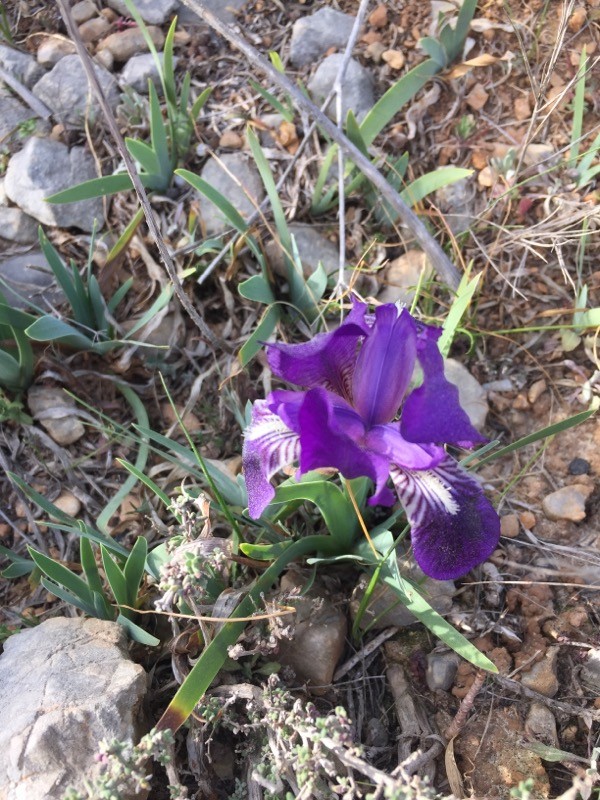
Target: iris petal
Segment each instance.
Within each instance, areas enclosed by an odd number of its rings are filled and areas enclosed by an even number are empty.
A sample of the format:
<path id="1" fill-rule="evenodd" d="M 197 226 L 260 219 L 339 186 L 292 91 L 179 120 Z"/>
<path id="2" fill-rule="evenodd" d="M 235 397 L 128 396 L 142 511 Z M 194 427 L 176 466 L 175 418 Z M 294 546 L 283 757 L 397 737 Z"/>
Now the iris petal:
<path id="1" fill-rule="evenodd" d="M 275 496 L 275 490 L 269 481 L 275 473 L 298 460 L 300 454 L 299 437 L 284 422 L 280 417 L 269 409 L 269 398 L 266 400 L 254 402 L 251 424 L 246 428 L 242 457 L 244 474 L 248 495 L 248 507 L 250 516 L 256 520 Z"/>
<path id="2" fill-rule="evenodd" d="M 376 424 L 390 422 L 397 413 L 412 376 L 416 359 L 416 325 L 408 312 L 404 310 L 399 314 L 396 305 L 386 303 L 375 310 L 375 321 L 372 331 L 363 343 L 357 360 L 353 383 L 353 396 L 354 404 L 368 428 Z"/>
<path id="3" fill-rule="evenodd" d="M 448 455 L 445 460 L 431 470 L 413 471 L 392 467 L 391 476 L 411 527 L 411 537 L 416 561 L 427 575 L 440 580 L 455 579 L 464 575 L 474 567 L 488 558 L 497 546 L 500 534 L 500 523 L 496 511 L 484 495 L 480 485 Z"/>
<path id="4" fill-rule="evenodd" d="M 268 343 L 267 359 L 273 373 L 287 382 L 307 388 L 324 387 L 350 400 L 353 372 L 356 361 L 356 352 L 360 339 L 369 333 L 369 327 L 364 320 L 367 304 L 355 302 L 350 313 L 342 324 L 332 332 L 317 334 L 308 342 L 296 344 Z"/>
<path id="5" fill-rule="evenodd" d="M 389 477 L 389 459 L 366 449 L 360 445 L 364 438 L 365 429 L 364 424 L 354 409 L 337 396 L 323 389 L 313 389 L 307 393 L 299 415 L 301 448 L 300 467 L 302 473 L 321 468 L 334 468 L 340 471 L 343 476 L 349 479 L 366 476 L 377 484 L 377 491 L 382 491 Z"/>
<path id="6" fill-rule="evenodd" d="M 458 388 L 445 378 L 443 357 L 436 342 L 441 334 L 441 329 L 421 325 L 417 343 L 417 355 L 424 376 L 422 385 L 410 393 L 405 402 L 402 412 L 401 432 L 406 439 L 413 442 L 428 443 L 446 443 L 469 447 L 486 440 L 472 425 L 467 414 L 460 405 Z"/>

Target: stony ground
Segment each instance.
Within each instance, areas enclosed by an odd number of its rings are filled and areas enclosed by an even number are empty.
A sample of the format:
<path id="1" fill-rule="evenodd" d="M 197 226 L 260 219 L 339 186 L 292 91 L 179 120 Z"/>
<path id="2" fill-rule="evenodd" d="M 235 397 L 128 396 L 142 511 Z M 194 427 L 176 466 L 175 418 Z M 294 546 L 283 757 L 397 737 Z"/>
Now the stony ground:
<path id="1" fill-rule="evenodd" d="M 347 629 L 364 586 L 355 570 L 337 566 L 320 573 L 298 610 L 298 627 L 291 643 L 281 631 L 249 630 L 215 693 L 227 698 L 227 714 L 218 726 L 206 712 L 177 743 L 176 770 L 193 797 L 284 797 L 282 788 L 270 792 L 250 777 L 261 756 L 244 705 L 248 684 L 263 684 L 274 662 L 283 666 L 281 679 L 305 704 L 307 682 L 320 713 L 345 705 L 368 762 L 388 773 L 418 748 L 428 754 L 417 766 L 441 794 L 505 798 L 519 782 L 531 777 L 533 797 L 559 797 L 590 764 L 600 722 L 600 583 L 599 530 L 600 423 L 595 419 L 492 463 L 480 471 L 502 518 L 502 543 L 490 561 L 456 585 L 424 582 L 426 597 L 496 663 L 501 676 L 478 687 L 476 670 L 450 653 L 398 608 L 380 618 L 358 646 L 349 644 Z M 571 136 L 575 78 L 583 46 L 591 59 L 585 99 L 584 133 L 598 126 L 599 2 L 480 1 L 463 72 L 442 71 L 375 141 L 376 152 L 392 157 L 408 152 L 410 179 L 449 164 L 474 170 L 470 178 L 429 197 L 417 209 L 461 269 L 468 264 L 483 277 L 451 354 L 477 378 L 471 403 L 487 436 L 507 443 L 586 409 L 595 394 L 600 367 L 594 331 L 567 331 L 586 285 L 588 309 L 599 305 L 597 188 L 593 181 L 579 187 L 572 166 L 564 163 Z M 68 513 L 92 521 L 125 479 L 116 457 L 136 458 L 133 443 L 89 425 L 98 409 L 116 424 L 130 425 L 131 411 L 111 380 L 116 375 L 137 389 L 154 429 L 182 439 L 156 369 L 160 371 L 203 454 L 239 471 L 240 421 L 247 401 L 263 395 L 270 382 L 261 357 L 242 371 L 235 355 L 258 322 L 260 309 L 237 295 L 237 285 L 256 268 L 241 245 L 203 278 L 217 250 L 193 253 L 203 239 L 227 237 L 227 224 L 203 198 L 178 183 L 152 199 L 162 232 L 190 298 L 220 343 L 213 350 L 174 300 L 141 335 L 169 351 L 127 347 L 104 356 L 39 345 L 33 386 L 22 401 L 22 417 L 6 414 L 0 425 L 1 467 L 15 472 Z M 14 40 L 0 43 L 0 78 L 14 76 L 0 91 L 0 222 L 3 232 L 0 277 L 49 307 L 61 301 L 51 287 L 36 240 L 39 222 L 62 255 L 84 265 L 94 216 L 107 220 L 93 254 L 93 268 L 107 294 L 131 275 L 135 283 L 117 317 L 124 329 L 138 320 L 167 281 L 151 236 L 142 224 L 124 254 L 107 264 L 106 255 L 137 209 L 133 195 L 51 208 L 42 198 L 87 177 L 110 173 L 120 162 L 98 107 L 88 105 L 84 74 L 56 7 L 23 0 L 4 4 Z M 252 80 L 273 92 L 240 54 L 182 6 L 176 36 L 177 75 L 190 71 L 193 92 L 214 89 L 198 120 L 185 165 L 232 196 L 240 211 L 249 214 L 265 194 L 248 158 L 247 124 L 258 133 L 277 178 L 290 168 L 279 192 L 308 271 L 321 260 L 332 277 L 338 266 L 337 210 L 314 217 L 310 205 L 325 145 L 314 133 L 297 156 L 310 121 L 295 113 L 292 123 L 277 115 Z M 417 44 L 446 3 L 393 0 L 371 5 L 354 49 L 346 98 L 359 117 L 391 84 L 425 57 Z M 119 1 L 93 4 L 86 0 L 76 5 L 79 32 L 94 57 L 113 113 L 123 134 L 140 138 L 148 136 L 146 77 L 152 69 L 144 44 Z M 358 3 L 252 1 L 219 9 L 260 52 L 278 51 L 289 74 L 322 97 L 336 72 L 335 62 L 323 76 L 324 62 L 344 49 L 353 20 L 326 26 L 325 46 L 313 54 L 316 33 L 300 44 L 293 23 L 326 7 L 353 17 Z M 345 261 L 359 268 L 350 279 L 363 296 L 386 302 L 408 299 L 427 264 L 406 229 L 384 225 L 363 194 L 350 197 L 345 212 Z M 48 529 L 44 515 L 26 501 L 4 474 L 0 479 L 1 543 L 20 553 L 31 542 L 73 567 L 77 544 Z M 150 716 L 157 719 L 173 691 L 172 672 L 182 677 L 197 654 L 197 637 L 182 625 L 178 638 L 157 652 L 136 647 L 133 657 L 151 672 Z M 111 534 L 127 546 L 142 532 L 152 544 L 164 538 L 168 523 L 150 491 L 138 483 L 112 516 Z M 67 611 L 53 596 L 23 580 L 3 584 L 5 634 Z M 450 302 L 447 288 L 431 277 L 416 304 L 423 316 L 442 317 Z M 185 479 L 185 469 L 150 458 L 147 473 L 170 493 Z M 177 3 L 164 1 L 146 20 L 159 50 Z M 287 573 L 278 590 L 283 598 L 313 579 L 311 570 Z M 278 258 L 268 218 L 256 226 L 275 273 Z M 65 415 L 62 386 L 89 405 L 87 411 Z M 210 154 L 215 153 L 248 191 L 239 194 Z M 436 747 L 455 720 L 453 749 Z M 234 794 L 243 778 L 255 794 Z M 60 405 L 62 420 L 51 418 Z"/>

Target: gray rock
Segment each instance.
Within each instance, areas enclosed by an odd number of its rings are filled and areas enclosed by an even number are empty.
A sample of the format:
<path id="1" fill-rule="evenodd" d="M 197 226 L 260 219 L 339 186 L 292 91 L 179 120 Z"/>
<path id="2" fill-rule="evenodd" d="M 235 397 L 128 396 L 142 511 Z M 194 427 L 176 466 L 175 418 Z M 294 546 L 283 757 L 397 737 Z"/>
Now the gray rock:
<path id="1" fill-rule="evenodd" d="M 249 0 L 204 0 L 204 5 L 224 22 L 233 23 L 236 21 L 236 15 L 246 4 Z M 177 11 L 178 20 L 179 24 L 186 26 L 193 25 L 201 25 L 205 24 L 199 16 L 184 4 L 180 2 Z"/>
<path id="2" fill-rule="evenodd" d="M 458 387 L 460 404 L 467 414 L 473 426 L 480 431 L 484 428 L 489 408 L 487 400 L 487 393 L 463 364 L 453 359 L 445 359 L 444 364 L 445 378 Z"/>
<path id="3" fill-rule="evenodd" d="M 148 80 L 151 79 L 156 87 L 160 87 L 160 76 L 152 54 L 148 53 L 134 56 L 127 61 L 120 75 L 119 82 L 122 87 L 129 86 L 139 93 L 144 94 L 148 94 Z M 163 53 L 158 53 L 162 63 L 163 57 Z M 174 64 L 176 64 L 178 59 L 174 58 Z"/>
<path id="4" fill-rule="evenodd" d="M 104 221 L 102 198 L 60 205 L 47 203 L 45 198 L 59 191 L 96 176 L 94 161 L 83 147 L 74 147 L 69 151 L 65 145 L 54 140 L 31 137 L 21 151 L 11 157 L 6 174 L 5 189 L 9 199 L 31 216 L 47 225 L 63 227 L 76 227 L 86 232 L 91 232 L 95 218 L 102 225 Z"/>
<path id="5" fill-rule="evenodd" d="M 290 232 L 294 236 L 303 268 L 304 275 L 308 277 L 316 268 L 320 261 L 328 275 L 337 273 L 339 262 L 339 255 L 337 246 L 316 229 L 315 226 L 297 223 L 290 223 L 288 227 Z M 272 241 L 267 246 L 267 252 L 271 266 L 275 273 L 284 277 L 286 276 L 282 249 L 278 241 Z"/>
<path id="6" fill-rule="evenodd" d="M 536 701 L 531 704 L 525 722 L 525 733 L 530 737 L 541 743 L 551 747 L 558 747 L 559 743 L 557 731 L 556 721 L 553 714 L 547 706 L 540 702 Z"/>
<path id="7" fill-rule="evenodd" d="M 290 46 L 290 59 L 293 66 L 301 67 L 314 63 L 316 59 L 322 56 L 332 47 L 343 48 L 347 45 L 355 20 L 353 16 L 326 7 L 320 9 L 313 14 L 299 18 L 293 25 Z"/>
<path id="8" fill-rule="evenodd" d="M 35 57 L 27 53 L 22 52 L 6 45 L 0 44 L 0 65 L 5 71 L 24 84 L 27 88 L 31 88 L 36 81 L 44 74 L 44 70 L 36 61 Z"/>
<path id="9" fill-rule="evenodd" d="M 476 181 L 471 178 L 465 178 L 457 182 L 441 188 L 435 192 L 436 204 L 443 213 L 445 219 L 454 235 L 459 235 L 470 228 L 477 216 L 475 205 L 477 201 L 477 190 Z"/>
<path id="10" fill-rule="evenodd" d="M 559 684 L 557 674 L 557 661 L 560 648 L 557 646 L 548 648 L 542 660 L 536 663 L 526 672 L 522 673 L 521 681 L 522 685 L 547 697 L 554 697 L 557 693 L 559 689 Z"/>
<path id="11" fill-rule="evenodd" d="M 430 690 L 434 691 L 438 690 L 449 691 L 453 684 L 458 670 L 459 659 L 457 655 L 453 653 L 446 654 L 430 653 L 427 657 L 426 681 Z"/>
<path id="12" fill-rule="evenodd" d="M 240 153 L 222 154 L 218 161 L 214 159 L 209 160 L 201 171 L 201 177 L 228 200 L 245 219 L 257 208 L 264 196 L 264 187 L 258 171 L 254 165 L 247 157 Z M 219 235 L 230 229 L 231 225 L 223 214 L 212 202 L 200 194 L 198 201 L 201 217 L 208 235 Z"/>
<path id="13" fill-rule="evenodd" d="M 56 286 L 54 276 L 43 253 L 37 249 L 28 253 L 11 257 L 0 261 L 0 289 L 4 294 L 8 302 L 15 307 L 25 309 L 32 306 L 36 306 L 44 310 L 49 310 L 63 299 L 64 295 Z"/>
<path id="14" fill-rule="evenodd" d="M 86 115 L 98 119 L 101 113 L 98 103 L 90 89 L 84 68 L 78 55 L 67 55 L 36 83 L 32 90 L 35 95 L 50 108 L 55 117 L 62 123 L 82 128 Z M 105 68 L 95 63 L 94 67 L 104 93 L 110 106 L 114 111 L 119 100 L 119 90 L 115 79 Z"/>
<path id="15" fill-rule="evenodd" d="M 147 24 L 162 25 L 173 13 L 178 5 L 178 0 L 136 0 L 135 5 L 141 17 Z M 123 16 L 130 18 L 130 13 L 124 1 L 122 0 L 107 0 L 107 5 Z"/>
<path id="16" fill-rule="evenodd" d="M 347 631 L 347 619 L 341 608 L 329 599 L 327 590 L 317 584 L 293 602 L 297 610 L 294 620 L 294 632 L 291 640 L 282 639 L 279 647 L 278 660 L 293 669 L 297 677 L 311 685 L 315 694 L 324 693 L 332 681 L 335 669 L 344 650 Z M 281 584 L 282 590 L 302 589 L 304 584 L 302 579 L 297 573 L 291 572 L 282 577 Z"/>
<path id="17" fill-rule="evenodd" d="M 76 414 L 75 402 L 60 388 L 33 385 L 28 389 L 27 400 L 32 417 L 41 423 L 55 442 L 63 446 L 71 444 L 81 438 L 85 432 L 85 428 Z"/>
<path id="18" fill-rule="evenodd" d="M 26 214 L 18 208 L 14 207 L 0 206 L 0 238 L 20 244 L 28 244 L 36 241 L 38 225 L 34 219 Z"/>
<path id="19" fill-rule="evenodd" d="M 349 110 L 353 111 L 358 121 L 362 120 L 374 103 L 373 82 L 370 72 L 354 59 L 349 60 L 342 86 L 343 99 L 342 106 L 342 118 L 345 119 Z M 340 52 L 329 56 L 320 64 L 315 73 L 308 83 L 308 88 L 316 104 L 321 105 L 329 94 L 335 82 L 343 57 Z M 327 113 L 331 118 L 335 119 L 335 103 L 331 102 L 329 106 Z"/>
<path id="20" fill-rule="evenodd" d="M 100 764 L 94 759 L 101 739 L 137 740 L 144 729 L 142 706 L 148 681 L 144 669 L 130 660 L 123 628 L 116 623 L 94 619 L 54 618 L 9 637 L 4 644 L 4 652 L 0 658 L 0 695 L 3 712 L 3 723 L 0 729 L 0 797 L 7 800 L 61 800 L 69 787 L 84 790 L 84 780 L 91 780 L 100 774 Z"/>
<path id="21" fill-rule="evenodd" d="M 573 484 L 559 489 L 546 496 L 542 502 L 542 508 L 547 518 L 554 521 L 561 520 L 566 520 L 576 522 L 582 521 L 586 516 L 586 501 L 594 488 L 584 484 Z"/>
<path id="22" fill-rule="evenodd" d="M 383 272 L 383 287 L 377 297 L 383 303 L 392 303 L 399 302 L 405 305 L 410 305 L 414 299 L 416 286 L 425 284 L 433 271 L 431 265 L 423 251 L 411 249 L 389 263 Z"/>
<path id="23" fill-rule="evenodd" d="M 12 152 L 20 146 L 25 128 L 24 123 L 27 123 L 27 135 L 31 134 L 29 121 L 34 120 L 34 131 L 39 134 L 48 132 L 50 126 L 45 122 L 37 118 L 32 110 L 26 106 L 13 96 L 0 90 L 0 140 L 2 147 Z M 0 89 L 4 86 L 0 82 Z"/>
<path id="24" fill-rule="evenodd" d="M 416 617 L 401 604 L 397 596 L 386 584 L 379 582 L 372 593 L 370 603 L 362 617 L 360 625 L 361 629 L 369 628 L 378 629 L 389 627 L 403 627 L 418 623 Z M 426 597 L 430 605 L 441 614 L 446 614 L 451 610 L 453 597 L 456 591 L 455 584 L 451 581 L 439 581 L 426 576 L 411 557 L 399 552 L 398 562 L 401 573 L 418 586 L 421 594 Z M 350 605 L 351 617 L 355 617 L 369 582 L 367 577 L 363 576 L 359 580 L 353 592 Z"/>
<path id="25" fill-rule="evenodd" d="M 75 45 L 72 41 L 61 36 L 50 36 L 42 41 L 37 51 L 36 56 L 39 64 L 45 68 L 50 69 L 56 65 L 61 59 L 68 55 L 72 55 L 76 53 L 76 49 Z"/>

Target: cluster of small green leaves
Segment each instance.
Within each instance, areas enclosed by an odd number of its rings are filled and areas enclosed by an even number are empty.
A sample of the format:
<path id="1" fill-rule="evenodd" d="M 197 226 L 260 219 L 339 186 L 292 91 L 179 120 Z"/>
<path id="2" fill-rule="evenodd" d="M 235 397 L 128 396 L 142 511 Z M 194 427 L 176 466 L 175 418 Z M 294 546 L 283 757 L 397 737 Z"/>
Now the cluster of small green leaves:
<path id="1" fill-rule="evenodd" d="M 141 739 L 137 745 L 117 740 L 101 742 L 97 761 L 101 763 L 102 774 L 93 781 L 85 783 L 84 791 L 69 789 L 62 800 L 124 800 L 150 790 L 152 777 L 148 770 L 150 758 L 163 765 L 169 763 L 171 758 L 170 749 L 174 744 L 174 739 L 170 730 L 158 731 L 153 729 Z"/>

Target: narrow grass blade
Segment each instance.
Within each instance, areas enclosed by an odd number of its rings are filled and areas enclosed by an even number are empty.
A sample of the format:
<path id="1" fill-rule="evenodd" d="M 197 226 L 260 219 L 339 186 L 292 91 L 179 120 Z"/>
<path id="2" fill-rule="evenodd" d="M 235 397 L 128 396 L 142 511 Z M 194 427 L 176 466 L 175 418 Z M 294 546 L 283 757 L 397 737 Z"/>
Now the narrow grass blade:
<path id="1" fill-rule="evenodd" d="M 109 552 L 101 545 L 102 563 L 106 577 L 112 592 L 119 606 L 131 604 L 126 580 L 123 572 Z M 132 614 L 133 612 L 126 610 L 123 612 L 126 616 Z"/>
<path id="2" fill-rule="evenodd" d="M 563 431 L 580 424 L 596 413 L 597 409 L 593 408 L 572 416 L 560 422 L 551 425 L 538 431 L 521 438 L 515 442 L 499 450 L 484 457 L 477 465 L 478 468 L 498 458 L 500 458 L 547 437 L 555 435 Z"/>
<path id="3" fill-rule="evenodd" d="M 170 302 L 174 290 L 172 285 L 167 285 L 162 290 L 150 307 L 127 333 L 124 340 L 130 340 L 135 333 L 142 328 L 165 306 Z"/>
<path id="4" fill-rule="evenodd" d="M 124 628 L 131 639 L 143 645 L 155 647 L 161 644 L 160 639 L 149 633 L 129 619 L 121 612 L 115 620 Z"/>
<path id="5" fill-rule="evenodd" d="M 116 461 L 141 482 L 145 485 L 162 501 L 166 508 L 171 507 L 171 500 L 169 497 L 155 482 L 136 467 L 125 459 L 117 458 Z M 178 519 L 179 523 L 181 521 L 179 517 Z"/>
<path id="6" fill-rule="evenodd" d="M 125 141 L 128 151 L 144 172 L 151 174 L 161 174 L 161 165 L 155 150 L 143 141 L 136 140 L 128 137 Z"/>
<path id="7" fill-rule="evenodd" d="M 219 192 L 199 176 L 189 170 L 183 169 L 176 169 L 175 174 L 182 178 L 194 188 L 206 197 L 217 206 L 234 228 L 240 233 L 246 233 L 248 229 L 246 222 L 232 204 Z"/>
<path id="8" fill-rule="evenodd" d="M 571 142 L 569 154 L 568 164 L 571 168 L 576 166 L 579 154 L 580 143 L 583 127 L 583 120 L 585 104 L 585 86 L 586 82 L 587 54 L 586 47 L 584 44 L 580 56 L 575 87 L 575 93 L 573 101 L 573 112 L 571 134 Z"/>
<path id="9" fill-rule="evenodd" d="M 246 366 L 262 348 L 263 344 L 272 334 L 280 318 L 279 306 L 271 305 L 266 309 L 254 331 L 239 351 L 239 357 L 242 368 Z"/>
<path id="10" fill-rule="evenodd" d="M 406 104 L 422 89 L 432 76 L 439 72 L 440 68 L 431 58 L 415 67 L 388 89 L 367 114 L 360 125 L 360 130 L 365 146 L 370 146 L 375 138 Z"/>
<path id="11" fill-rule="evenodd" d="M 98 178 L 94 178 L 63 190 L 45 198 L 46 202 L 57 204 L 69 203 L 92 199 L 99 197 L 109 196 L 116 193 L 133 189 L 133 185 L 131 179 L 127 173 L 118 173 Z M 139 175 L 143 184 L 148 188 L 144 182 L 144 176 Z"/>
<path id="12" fill-rule="evenodd" d="M 96 617 L 98 609 L 94 603 L 94 597 L 89 604 L 76 595 L 70 592 L 62 586 L 58 584 L 46 577 L 42 577 L 40 583 L 46 590 L 65 602 L 78 608 L 89 616 Z"/>
<path id="13" fill-rule="evenodd" d="M 450 310 L 443 324 L 443 332 L 439 340 L 438 345 L 439 349 L 443 356 L 447 356 L 459 326 L 464 315 L 470 304 L 479 284 L 481 273 L 477 274 L 471 279 L 468 270 L 463 276 L 458 288 Z"/>
<path id="14" fill-rule="evenodd" d="M 410 207 L 414 206 L 427 196 L 439 189 L 457 182 L 463 179 L 470 177 L 474 171 L 470 169 L 459 168 L 451 166 L 445 166 L 425 174 L 415 180 L 400 193 L 402 200 Z"/>

